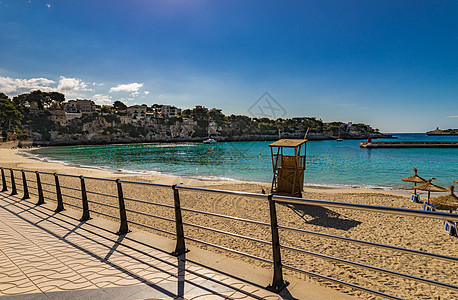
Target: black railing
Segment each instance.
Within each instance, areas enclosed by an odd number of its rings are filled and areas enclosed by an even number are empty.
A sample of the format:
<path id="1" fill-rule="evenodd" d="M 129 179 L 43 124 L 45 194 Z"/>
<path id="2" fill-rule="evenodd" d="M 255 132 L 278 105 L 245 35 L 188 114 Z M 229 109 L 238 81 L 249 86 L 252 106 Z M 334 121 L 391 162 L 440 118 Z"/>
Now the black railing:
<path id="1" fill-rule="evenodd" d="M 129 223 L 161 232 L 176 237 L 175 249 L 171 254 L 178 256 L 188 252 L 184 241 L 188 240 L 262 261 L 273 264 L 273 281 L 267 288 L 278 293 L 289 284 L 283 279 L 283 267 L 292 270 L 384 297 L 394 299 L 401 299 L 396 296 L 305 270 L 297 267 L 282 263 L 282 249 L 319 258 L 336 263 L 348 265 L 414 281 L 452 290 L 458 292 L 458 286 L 451 284 L 360 263 L 309 251 L 294 247 L 280 244 L 280 234 L 279 229 L 299 232 L 305 235 L 317 236 L 327 239 L 336 240 L 388 250 L 401 252 L 456 263 L 458 258 L 439 254 L 371 242 L 284 226 L 278 225 L 276 204 L 280 203 L 293 204 L 303 204 L 315 206 L 341 208 L 391 214 L 446 220 L 458 221 L 458 215 L 444 212 L 433 212 L 400 208 L 349 203 L 270 195 L 193 187 L 104 178 L 12 169 L 1 168 L 2 192 L 8 191 L 8 183 L 11 188 L 11 195 L 17 194 L 17 186 L 21 187 L 23 194 L 23 200 L 29 198 L 29 194 L 38 196 L 37 206 L 44 203 L 45 199 L 57 202 L 56 212 L 63 211 L 66 205 L 82 210 L 81 222 L 90 219 L 91 212 L 114 219 L 119 220 L 120 226 L 117 234 L 127 234 L 129 230 Z M 182 207 L 180 199 L 180 190 L 199 193 L 203 192 L 267 200 L 269 207 L 270 223 L 247 219 L 221 214 Z M 182 212 L 188 212 L 268 227 L 272 230 L 269 241 L 192 223 L 183 220 Z M 268 259 L 184 235 L 184 225 L 269 246 L 272 250 L 272 259 Z M 123 191 L 123 183 L 172 189 L 173 197 L 173 205 L 126 197 Z M 132 209 L 126 208 L 126 201 L 141 203 L 174 210 L 174 218 L 170 218 Z M 176 224 L 174 232 L 138 222 L 128 218 L 127 212 L 137 214 Z M 88 190 L 86 186 L 86 180 L 95 180 L 116 183 L 117 195 Z M 59 179 L 61 177 L 79 179 L 80 189 L 61 185 Z M 88 199 L 88 194 L 118 200 L 116 205 L 95 201 Z M 117 211 L 119 216 L 91 209 L 90 205 L 98 205 Z M 54 183 L 43 183 L 40 174 L 54 177 Z M 80 197 L 62 193 L 61 189 L 82 193 Z M 22 184 L 15 181 L 14 171 L 21 172 Z M 64 202 L 64 198 L 80 201 L 81 206 L 68 202 Z M 43 189 L 42 185 L 55 186 L 55 191 Z M 55 195 L 56 199 L 44 196 L 45 192 Z M 29 179 L 35 174 L 36 180 Z M 37 191 L 29 193 L 29 188 Z M 29 184 L 33 182 L 35 186 Z"/>

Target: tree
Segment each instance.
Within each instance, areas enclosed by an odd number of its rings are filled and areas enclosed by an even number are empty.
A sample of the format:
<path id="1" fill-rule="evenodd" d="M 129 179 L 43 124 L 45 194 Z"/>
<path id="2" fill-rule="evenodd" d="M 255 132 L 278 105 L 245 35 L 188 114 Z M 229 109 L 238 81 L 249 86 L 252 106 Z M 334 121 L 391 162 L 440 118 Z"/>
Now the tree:
<path id="1" fill-rule="evenodd" d="M 24 116 L 21 112 L 14 104 L 5 94 L 1 93 L 0 96 L 0 126 L 9 131 L 12 127 L 14 125 L 20 125 L 24 117 Z"/>
<path id="2" fill-rule="evenodd" d="M 48 93 L 47 93 L 49 98 L 53 101 L 55 101 L 59 103 L 61 103 L 65 101 L 65 95 L 61 93 L 57 92 L 50 92 Z"/>
<path id="3" fill-rule="evenodd" d="M 38 110 L 43 110 L 45 106 L 48 107 L 55 102 L 57 107 L 61 107 L 61 103 L 65 101 L 65 95 L 61 93 L 57 92 L 43 92 L 38 90 L 28 93 L 19 95 L 13 98 L 14 105 L 21 105 L 25 107 L 29 106 L 35 103 Z"/>
<path id="4" fill-rule="evenodd" d="M 200 120 L 204 120 L 202 119 L 208 120 L 208 115 L 207 117 L 208 112 L 207 110 L 201 107 L 196 107 L 190 111 L 190 115 L 195 121 Z M 183 111 L 182 114 L 183 116 Z"/>
<path id="5" fill-rule="evenodd" d="M 225 116 L 220 110 L 212 110 L 208 112 L 209 117 L 213 120 L 217 121 L 222 120 L 224 120 Z"/>
<path id="6" fill-rule="evenodd" d="M 116 111 L 126 110 L 127 108 L 127 107 L 123 102 L 119 101 L 115 101 L 113 104 L 113 108 L 114 107 Z"/>
<path id="7" fill-rule="evenodd" d="M 185 118 L 187 118 L 191 116 L 191 112 L 193 112 L 189 109 L 185 109 L 183 110 L 182 111 L 181 116 Z"/>

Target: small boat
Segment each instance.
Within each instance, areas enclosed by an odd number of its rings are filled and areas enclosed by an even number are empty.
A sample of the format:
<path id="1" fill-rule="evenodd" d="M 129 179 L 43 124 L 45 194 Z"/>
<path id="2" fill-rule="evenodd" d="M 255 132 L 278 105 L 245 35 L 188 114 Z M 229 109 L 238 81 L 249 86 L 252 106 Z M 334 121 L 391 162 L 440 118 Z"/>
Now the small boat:
<path id="1" fill-rule="evenodd" d="M 339 130 L 338 139 L 337 137 L 336 141 L 343 141 L 343 139 L 341 137 L 341 126 L 339 126 Z"/>
<path id="2" fill-rule="evenodd" d="M 205 140 L 202 142 L 205 144 L 213 144 L 218 142 L 214 139 L 210 138 Z"/>

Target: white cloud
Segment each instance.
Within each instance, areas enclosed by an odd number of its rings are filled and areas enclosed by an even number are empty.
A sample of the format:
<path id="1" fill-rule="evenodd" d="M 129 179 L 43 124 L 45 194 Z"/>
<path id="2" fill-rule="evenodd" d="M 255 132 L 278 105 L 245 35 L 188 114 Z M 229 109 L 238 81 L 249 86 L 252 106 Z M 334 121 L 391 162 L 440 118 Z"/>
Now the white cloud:
<path id="1" fill-rule="evenodd" d="M 122 84 L 111 88 L 103 83 L 93 82 L 86 82 L 79 78 L 61 76 L 57 81 L 45 78 L 30 78 L 28 79 L 5 77 L 0 76 L 0 93 L 5 93 L 11 97 L 36 90 L 40 90 L 44 92 L 49 92 L 56 91 L 65 94 L 67 99 L 77 98 L 86 99 L 91 99 L 96 103 L 100 105 L 109 104 L 113 103 L 111 92 L 121 92 L 117 96 L 119 100 L 132 101 L 150 93 L 149 91 L 139 91 L 143 87 L 143 83 L 138 83 Z"/>
<path id="2" fill-rule="evenodd" d="M 129 92 L 137 92 L 143 85 L 143 83 L 131 83 L 129 84 L 122 84 L 115 87 L 110 88 L 109 92 L 118 92 L 122 91 Z"/>
<path id="3" fill-rule="evenodd" d="M 74 92 L 83 91 L 89 91 L 91 90 L 87 88 L 87 84 L 80 79 L 74 78 L 67 78 L 63 76 L 60 76 L 60 79 L 57 88 L 58 91 L 64 93 Z"/>
<path id="4" fill-rule="evenodd" d="M 112 104 L 112 102 L 111 97 L 106 95 L 100 94 L 95 94 L 95 95 L 91 97 L 91 100 L 95 102 L 96 104 L 101 105 L 105 105 Z"/>
<path id="5" fill-rule="evenodd" d="M 49 8 L 51 7 L 51 4 L 50 5 L 49 3 L 45 5 Z"/>
<path id="6" fill-rule="evenodd" d="M 450 118 L 458 118 L 458 115 L 454 115 L 456 116 L 447 116 Z"/>
<path id="7" fill-rule="evenodd" d="M 19 94 L 26 93 L 30 92 L 34 90 L 39 90 L 47 92 L 54 90 L 54 87 L 50 86 L 56 82 L 50 79 L 42 78 L 20 79 L 17 78 L 1 77 L 0 75 L 0 91 L 11 96 L 15 96 Z"/>
<path id="8" fill-rule="evenodd" d="M 56 81 L 45 78 L 35 78 L 25 79 L 5 77 L 0 77 L 0 91 L 13 96 L 24 93 L 27 93 L 36 90 L 40 90 L 45 92 L 56 91 L 63 93 L 69 96 L 79 96 L 81 91 L 82 92 L 92 91 L 85 82 L 80 79 L 76 78 L 68 78 L 60 75 L 60 79 L 57 84 Z"/>

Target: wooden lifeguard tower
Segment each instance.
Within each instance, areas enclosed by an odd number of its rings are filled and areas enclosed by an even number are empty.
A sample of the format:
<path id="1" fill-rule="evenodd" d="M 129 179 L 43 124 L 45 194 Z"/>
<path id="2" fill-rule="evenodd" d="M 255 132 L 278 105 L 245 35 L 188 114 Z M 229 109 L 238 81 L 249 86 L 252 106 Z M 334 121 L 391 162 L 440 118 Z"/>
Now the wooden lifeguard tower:
<path id="1" fill-rule="evenodd" d="M 269 145 L 271 149 L 273 172 L 272 186 L 271 190 L 273 194 L 286 195 L 296 197 L 302 197 L 306 156 L 306 139 L 281 139 Z"/>

